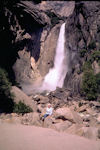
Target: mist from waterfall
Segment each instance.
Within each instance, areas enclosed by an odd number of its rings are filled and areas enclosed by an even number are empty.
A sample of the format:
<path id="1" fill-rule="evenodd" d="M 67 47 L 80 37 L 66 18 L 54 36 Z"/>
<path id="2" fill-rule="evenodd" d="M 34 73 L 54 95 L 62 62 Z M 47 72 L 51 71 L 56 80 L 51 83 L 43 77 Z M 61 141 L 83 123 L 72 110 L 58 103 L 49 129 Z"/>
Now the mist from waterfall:
<path id="1" fill-rule="evenodd" d="M 57 88 L 55 87 L 59 87 L 62 88 L 63 86 L 65 77 L 67 72 L 66 60 L 65 47 L 64 49 L 65 41 L 65 24 L 64 22 L 61 26 L 58 39 L 57 44 L 55 57 L 54 62 L 54 67 L 50 69 L 47 75 L 45 76 L 42 87 L 43 90 L 53 91 Z"/>

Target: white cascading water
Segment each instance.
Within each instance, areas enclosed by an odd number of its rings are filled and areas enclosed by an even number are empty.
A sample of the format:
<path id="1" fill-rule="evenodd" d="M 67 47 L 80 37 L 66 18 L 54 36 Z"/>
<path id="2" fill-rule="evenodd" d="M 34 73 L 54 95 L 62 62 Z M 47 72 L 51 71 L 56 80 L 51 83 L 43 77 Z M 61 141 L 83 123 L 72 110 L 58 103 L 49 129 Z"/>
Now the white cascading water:
<path id="1" fill-rule="evenodd" d="M 42 87 L 43 90 L 53 91 L 57 88 L 55 87 L 59 87 L 62 88 L 64 81 L 67 71 L 67 67 L 65 61 L 65 52 L 64 48 L 65 42 L 65 24 L 64 22 L 61 26 L 59 35 L 57 43 L 56 53 L 54 61 L 54 67 L 50 69 L 47 75 L 45 76 Z"/>

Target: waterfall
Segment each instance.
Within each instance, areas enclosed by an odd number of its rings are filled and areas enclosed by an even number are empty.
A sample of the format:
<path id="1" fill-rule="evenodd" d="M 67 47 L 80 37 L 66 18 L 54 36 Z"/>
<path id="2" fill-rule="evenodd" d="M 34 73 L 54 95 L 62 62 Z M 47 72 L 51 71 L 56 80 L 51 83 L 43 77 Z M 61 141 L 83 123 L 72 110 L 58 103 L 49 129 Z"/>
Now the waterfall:
<path id="1" fill-rule="evenodd" d="M 58 87 L 62 88 L 64 81 L 67 71 L 66 60 L 65 61 L 66 57 L 65 59 L 66 56 L 64 47 L 65 41 L 65 24 L 64 22 L 61 26 L 58 39 L 57 43 L 56 52 L 54 60 L 54 67 L 50 69 L 47 75 L 45 76 L 42 87 L 44 89 L 42 90 L 47 90 L 52 91 L 56 89 L 56 87 Z"/>

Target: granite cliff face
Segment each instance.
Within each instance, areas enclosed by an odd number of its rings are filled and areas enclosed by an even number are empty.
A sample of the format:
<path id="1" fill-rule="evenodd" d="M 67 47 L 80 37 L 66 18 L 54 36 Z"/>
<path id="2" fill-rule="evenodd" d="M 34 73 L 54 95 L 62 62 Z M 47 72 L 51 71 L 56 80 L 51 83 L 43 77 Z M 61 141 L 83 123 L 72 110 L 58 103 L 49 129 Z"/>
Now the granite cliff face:
<path id="1" fill-rule="evenodd" d="M 100 35 L 99 31 L 100 21 L 100 13 L 99 9 L 100 5 L 100 2 L 94 2 L 92 1 L 91 3 L 87 1 L 84 2 L 78 2 L 75 4 L 75 8 L 72 15 L 67 19 L 66 28 L 66 47 L 69 49 L 70 53 L 70 60 L 69 64 L 70 68 L 69 74 L 66 75 L 65 83 L 65 87 L 67 84 L 67 87 L 71 87 L 73 93 L 79 93 L 80 91 L 80 86 L 82 78 L 82 66 L 87 59 L 88 61 L 89 55 L 91 55 L 90 51 L 94 50 L 95 51 L 100 49 L 99 37 Z M 80 58 L 80 53 L 85 49 L 87 49 L 87 57 L 82 58 L 81 56 Z M 96 68 L 96 64 L 95 67 L 92 69 L 95 70 Z"/>
<path id="2" fill-rule="evenodd" d="M 99 42 L 100 32 L 100 2 L 96 1 L 92 1 L 91 3 L 87 1 L 76 2 L 72 1 L 53 1 L 55 2 L 46 1 L 36 4 L 32 1 L 20 1 L 17 3 L 11 7 L 5 6 L 2 11 L 1 19 L 5 17 L 5 22 L 2 22 L 1 29 L 1 36 L 0 34 L 1 44 L 0 49 L 2 49 L 2 52 L 0 56 L 1 60 L 0 63 L 9 70 L 9 68 L 14 70 L 15 76 L 16 81 L 22 85 L 26 85 L 32 83 L 36 84 L 41 82 L 46 74 L 48 73 L 49 69 L 53 67 L 56 46 L 59 32 L 61 24 L 64 22 L 66 23 L 65 45 L 65 49 L 69 51 L 69 59 L 68 63 L 69 67 L 69 70 L 66 76 L 64 86 L 73 90 L 73 93 L 80 93 L 80 85 L 81 81 L 82 73 L 78 73 L 85 59 L 83 58 L 80 59 L 80 54 L 79 56 L 81 50 L 88 47 L 91 43 L 91 42 L 95 41 L 97 50 L 100 46 Z M 4 46 L 3 41 L 7 38 L 6 43 Z M 9 48 L 9 51 L 6 55 L 5 53 Z M 9 64 L 7 66 L 3 64 Z M 5 36 L 9 36 L 9 38 Z"/>

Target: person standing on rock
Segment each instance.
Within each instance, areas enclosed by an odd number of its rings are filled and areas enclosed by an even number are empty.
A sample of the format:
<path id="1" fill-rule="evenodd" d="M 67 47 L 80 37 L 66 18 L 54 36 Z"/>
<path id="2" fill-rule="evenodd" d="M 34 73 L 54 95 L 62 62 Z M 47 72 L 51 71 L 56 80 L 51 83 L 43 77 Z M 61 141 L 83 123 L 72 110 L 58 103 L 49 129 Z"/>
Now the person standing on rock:
<path id="1" fill-rule="evenodd" d="M 50 103 L 49 103 L 46 109 L 46 112 L 44 116 L 43 117 L 43 121 L 47 116 L 51 116 L 53 112 L 53 108 L 52 108 Z"/>

